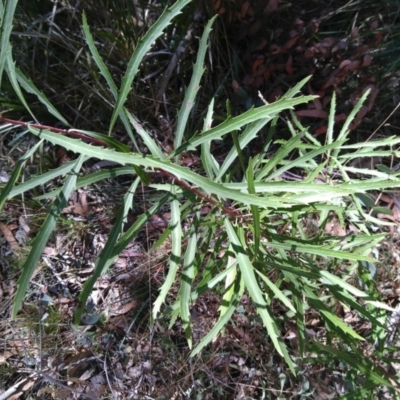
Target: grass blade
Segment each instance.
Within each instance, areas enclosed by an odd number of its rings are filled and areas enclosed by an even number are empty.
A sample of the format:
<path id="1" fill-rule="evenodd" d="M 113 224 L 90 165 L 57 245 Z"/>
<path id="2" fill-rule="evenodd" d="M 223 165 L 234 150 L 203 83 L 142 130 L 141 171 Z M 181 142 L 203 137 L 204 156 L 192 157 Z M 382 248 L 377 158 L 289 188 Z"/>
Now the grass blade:
<path id="1" fill-rule="evenodd" d="M 99 172 L 82 177 L 77 179 L 76 187 L 77 189 L 82 187 L 87 186 L 100 181 L 113 178 L 124 175 L 136 175 L 135 170 L 131 167 L 120 167 L 122 168 L 117 168 L 99 171 Z M 37 200 L 42 200 L 52 198 L 58 196 L 61 189 L 56 189 L 48 193 L 38 196 L 33 199 Z M 39 180 L 40 177 L 35 177 L 25 183 L 33 186 L 34 187 L 38 185 L 34 181 Z M 22 184 L 17 187 L 13 189 L 11 193 L 14 196 L 23 192 L 22 188 L 18 190 Z M 55 171 L 64 170 L 61 168 L 66 165 L 69 166 L 69 163 L 67 163 Z M 57 175 L 65 174 L 67 172 L 63 172 Z M 47 175 L 51 177 L 50 173 L 54 171 L 51 171 Z M 56 177 L 55 174 L 54 172 L 54 177 Z"/>
<path id="2" fill-rule="evenodd" d="M 25 165 L 25 164 L 42 144 L 44 142 L 41 140 L 28 151 L 23 157 L 19 159 L 14 167 L 13 171 L 9 180 L 4 188 L 0 194 L 0 212 L 3 208 L 6 200 L 15 196 L 13 187 L 19 177 L 21 172 Z"/>
<path id="3" fill-rule="evenodd" d="M 189 309 L 191 301 L 190 295 L 192 286 L 196 273 L 195 261 L 197 248 L 197 240 L 198 218 L 197 215 L 190 227 L 188 244 L 185 253 L 181 280 L 181 285 L 179 293 L 180 309 L 180 313 L 182 322 L 182 326 L 185 332 L 189 348 L 192 349 L 191 324 L 191 318 Z"/>
<path id="4" fill-rule="evenodd" d="M 157 144 L 156 142 L 150 135 L 142 126 L 136 119 L 135 117 L 130 114 L 128 114 L 128 118 L 130 122 L 135 129 L 138 134 L 140 135 L 153 157 L 155 157 L 160 159 L 164 159 L 166 158 L 162 150 Z"/>
<path id="5" fill-rule="evenodd" d="M 312 342 L 313 346 L 319 350 L 325 353 L 332 355 L 337 359 L 345 362 L 353 367 L 365 375 L 374 382 L 379 385 L 383 385 L 389 388 L 393 388 L 393 385 L 381 374 L 377 372 L 378 370 L 371 361 L 361 355 L 355 356 L 354 352 L 349 352 L 316 342 Z M 385 375 L 387 374 L 385 371 Z"/>
<path id="6" fill-rule="evenodd" d="M 133 198 L 137 187 L 140 182 L 140 178 L 136 178 L 134 182 L 133 182 L 124 198 L 123 202 L 116 215 L 116 220 L 112 228 L 107 241 L 103 249 L 97 258 L 93 273 L 85 283 L 79 298 L 80 307 L 75 311 L 75 323 L 79 324 L 81 315 L 85 308 L 87 301 L 98 278 L 105 273 L 114 260 L 116 256 L 113 251 L 116 244 L 123 231 L 124 225 L 126 223 L 128 214 L 133 205 Z"/>
<path id="7" fill-rule="evenodd" d="M 171 219 L 170 224 L 172 240 L 172 250 L 170 258 L 169 269 L 167 276 L 160 290 L 160 293 L 154 304 L 153 311 L 153 317 L 155 320 L 167 295 L 175 281 L 176 274 L 179 268 L 181 260 L 181 246 L 182 232 L 180 214 L 180 205 L 176 195 L 176 187 L 173 185 L 171 189 L 171 194 L 173 195 L 173 199 L 171 202 Z"/>
<path id="8" fill-rule="evenodd" d="M 214 179 L 214 176 L 218 173 L 219 167 L 217 162 L 211 153 L 210 148 L 211 150 L 211 141 L 206 141 L 201 146 L 201 156 L 202 164 L 206 173 L 207 177 L 210 179 Z M 204 123 L 203 132 L 211 128 L 212 122 L 212 118 L 214 106 L 214 100 L 213 98 L 209 105 L 206 117 Z"/>
<path id="9" fill-rule="evenodd" d="M 199 45 L 196 62 L 193 67 L 192 77 L 189 85 L 185 92 L 185 96 L 178 114 L 178 121 L 175 134 L 174 143 L 174 148 L 176 149 L 181 146 L 185 129 L 187 125 L 188 119 L 195 101 L 196 94 L 200 87 L 200 83 L 204 70 L 204 61 L 207 48 L 207 41 L 213 24 L 217 16 L 216 14 L 214 17 L 209 20 L 203 32 Z"/>
<path id="10" fill-rule="evenodd" d="M 171 158 L 185 151 L 194 149 L 201 144 L 210 140 L 221 140 L 223 136 L 236 130 L 240 130 L 244 126 L 250 123 L 263 119 L 272 120 L 275 116 L 277 114 L 285 110 L 291 109 L 297 105 L 305 103 L 313 100 L 316 96 L 302 96 L 292 99 L 287 99 L 284 97 L 277 101 L 271 104 L 252 109 L 236 117 L 227 119 L 217 126 L 205 132 L 201 132 L 198 136 L 186 142 L 168 157 Z"/>
<path id="11" fill-rule="evenodd" d="M 22 268 L 22 274 L 18 281 L 18 286 L 13 305 L 12 315 L 12 319 L 15 318 L 23 302 L 25 294 L 30 282 L 30 280 L 36 268 L 45 247 L 51 234 L 55 229 L 58 218 L 65 207 L 71 194 L 75 187 L 77 177 L 86 158 L 84 155 L 80 155 L 76 161 L 74 166 L 68 175 L 62 190 L 56 201 L 52 204 L 51 209 L 37 235 L 33 241 L 31 250 Z"/>
<path id="12" fill-rule="evenodd" d="M 112 150 L 89 145 L 81 141 L 56 134 L 47 130 L 41 130 L 30 126 L 29 130 L 34 134 L 49 141 L 54 144 L 58 144 L 74 152 L 81 153 L 91 157 L 113 161 L 122 165 L 128 164 L 164 170 L 180 179 L 188 181 L 195 186 L 200 188 L 210 195 L 215 195 L 220 197 L 234 200 L 248 205 L 253 204 L 264 208 L 271 207 L 275 207 L 279 208 L 284 207 L 280 199 L 263 198 L 243 193 L 237 190 L 228 189 L 221 185 L 199 175 L 187 168 L 177 165 L 165 160 L 154 159 L 153 157 L 141 154 L 132 153 L 128 154 L 124 153 L 120 153 Z"/>
<path id="13" fill-rule="evenodd" d="M 233 227 L 229 219 L 225 218 L 224 222 L 233 251 L 238 261 L 245 286 L 249 293 L 249 294 L 257 308 L 257 311 L 261 317 L 276 350 L 285 360 L 294 375 L 295 373 L 294 365 L 289 355 L 285 344 L 281 339 L 276 322 L 272 318 L 268 310 L 268 307 L 258 283 L 254 272 L 254 268 Z"/>
<path id="14" fill-rule="evenodd" d="M 266 118 L 265 120 L 260 120 L 248 125 L 243 133 L 239 137 L 239 148 L 244 149 L 252 140 L 256 138 L 259 132 L 270 120 L 270 118 Z M 225 158 L 222 164 L 216 177 L 216 181 L 220 181 L 222 177 L 231 166 L 234 161 L 237 157 L 237 153 L 235 145 L 233 146 Z"/>
<path id="15" fill-rule="evenodd" d="M 118 97 L 118 89 L 106 65 L 100 55 L 96 47 L 87 22 L 86 14 L 83 12 L 82 21 L 83 21 L 82 26 L 86 41 L 93 58 L 101 74 L 105 79 L 112 95 L 115 101 Z M 122 108 L 119 115 L 129 136 L 137 151 L 139 151 L 139 149 L 130 124 L 129 123 L 128 118 L 129 114 L 125 108 Z"/>
<path id="16" fill-rule="evenodd" d="M 25 98 L 18 83 L 17 72 L 15 67 L 15 63 L 12 59 L 12 56 L 10 51 L 7 55 L 6 70 L 11 84 L 20 101 L 25 108 L 36 122 L 38 122 L 32 111 L 29 106 L 25 99 Z"/>
<path id="17" fill-rule="evenodd" d="M 58 111 L 42 92 L 36 88 L 32 81 L 27 78 L 22 72 L 22 71 L 15 67 L 16 76 L 20 84 L 24 89 L 24 90 L 37 96 L 38 100 L 47 108 L 48 112 L 54 116 L 57 120 L 61 122 L 67 126 L 71 126 L 68 122 Z"/>
<path id="18" fill-rule="evenodd" d="M 109 129 L 110 134 L 116 122 L 116 120 L 121 111 L 129 93 L 131 91 L 132 83 L 136 75 L 144 57 L 151 48 L 153 43 L 163 32 L 163 31 L 171 22 L 191 0 L 178 0 L 170 8 L 165 11 L 156 22 L 152 25 L 143 38 L 138 41 L 137 46 L 129 61 L 127 69 L 123 78 L 116 102 L 113 114 L 111 118 Z"/>
<path id="19" fill-rule="evenodd" d="M 253 219 L 252 229 L 253 227 L 254 233 L 253 231 L 254 237 L 254 252 L 257 257 L 260 248 L 261 230 L 261 225 L 259 208 L 254 205 L 250 205 Z M 254 183 L 253 158 L 250 158 L 248 163 L 247 176 L 248 189 L 249 193 L 255 195 L 256 193 Z"/>
<path id="20" fill-rule="evenodd" d="M 227 325 L 236 309 L 238 303 L 242 297 L 245 289 L 244 282 L 242 278 L 238 277 L 236 280 L 236 284 L 232 285 L 233 289 L 233 293 L 230 297 L 228 306 L 224 307 L 224 309 L 219 308 L 221 312 L 219 318 L 217 322 L 209 332 L 205 335 L 197 346 L 192 352 L 189 356 L 193 357 L 197 354 L 208 344 L 214 339 L 216 338 L 223 328 Z M 226 269 L 228 270 L 236 275 L 236 270 L 235 263 Z"/>
<path id="21" fill-rule="evenodd" d="M 13 188 L 8 195 L 9 199 L 19 195 L 28 191 L 38 186 L 43 185 L 56 178 L 62 175 L 68 174 L 75 164 L 75 161 L 70 161 L 55 169 L 49 171 L 40 175 L 36 176 L 25 182 L 21 183 L 17 186 Z M 59 191 L 54 191 L 44 198 L 48 198 L 57 197 L 61 189 L 57 190 Z M 78 186 L 78 179 L 76 188 L 80 187 Z M 35 146 L 35 150 L 38 148 Z"/>
<path id="22" fill-rule="evenodd" d="M 13 25 L 15 11 L 18 1 L 19 0 L 9 0 L 5 2 L 5 8 L 3 8 L 3 2 L 1 2 L 2 11 L 1 14 L 1 27 L 0 50 L 0 86 L 1 88 L 2 77 L 5 66 L 9 56 L 8 54 L 11 53 L 11 48 L 9 40 L 10 38 Z"/>

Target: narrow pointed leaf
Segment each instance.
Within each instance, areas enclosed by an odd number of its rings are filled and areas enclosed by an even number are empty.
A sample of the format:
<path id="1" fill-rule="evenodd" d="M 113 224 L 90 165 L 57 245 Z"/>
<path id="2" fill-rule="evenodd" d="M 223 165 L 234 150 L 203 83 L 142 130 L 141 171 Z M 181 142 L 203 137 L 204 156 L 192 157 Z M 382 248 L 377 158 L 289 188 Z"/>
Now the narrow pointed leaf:
<path id="1" fill-rule="evenodd" d="M 42 255 L 44 249 L 50 237 L 56 226 L 57 221 L 62 211 L 66 206 L 69 198 L 73 190 L 75 190 L 76 179 L 86 158 L 83 154 L 77 159 L 75 164 L 65 181 L 63 188 L 55 202 L 52 204 L 51 209 L 38 233 L 33 241 L 31 250 L 25 262 L 22 267 L 22 274 L 18 281 L 18 286 L 13 305 L 12 316 L 13 320 L 15 318 L 23 302 L 25 294 L 30 282 L 32 276 Z"/>
<path id="2" fill-rule="evenodd" d="M 109 132 L 111 132 L 116 122 L 116 120 L 121 111 L 129 93 L 132 88 L 132 83 L 145 56 L 150 49 L 156 39 L 162 34 L 164 29 L 171 23 L 172 19 L 181 13 L 181 10 L 192 0 L 178 0 L 170 8 L 165 11 L 156 22 L 152 25 L 143 38 L 139 39 L 139 40 L 128 64 L 127 69 L 123 78 L 110 124 Z"/>

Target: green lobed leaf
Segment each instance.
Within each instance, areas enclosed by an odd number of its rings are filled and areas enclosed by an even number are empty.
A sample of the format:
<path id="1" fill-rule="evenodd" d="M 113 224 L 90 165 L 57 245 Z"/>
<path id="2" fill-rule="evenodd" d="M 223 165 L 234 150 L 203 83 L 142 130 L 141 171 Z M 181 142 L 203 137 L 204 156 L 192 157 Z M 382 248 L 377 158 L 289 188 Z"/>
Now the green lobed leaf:
<path id="1" fill-rule="evenodd" d="M 172 245 L 172 250 L 169 262 L 169 268 L 167 276 L 160 290 L 159 295 L 154 303 L 152 315 L 155 320 L 166 297 L 175 281 L 175 279 L 181 260 L 182 232 L 180 214 L 180 205 L 176 195 L 176 188 L 172 184 L 171 193 L 174 196 L 171 202 L 171 218 L 170 222 Z"/>
<path id="2" fill-rule="evenodd" d="M 196 215 L 191 225 L 189 231 L 189 238 L 187 247 L 185 252 L 183 266 L 182 275 L 180 279 L 181 284 L 179 292 L 180 309 L 180 313 L 182 321 L 182 326 L 185 332 L 189 348 L 192 349 L 191 324 L 190 308 L 191 298 L 191 292 L 192 284 L 195 278 L 196 273 L 195 260 L 197 248 L 197 243 L 198 215 Z"/>
<path id="3" fill-rule="evenodd" d="M 172 163 L 166 160 L 160 160 L 146 155 L 134 153 L 129 154 L 116 152 L 112 150 L 89 145 L 79 140 L 73 139 L 45 130 L 40 130 L 31 126 L 28 128 L 32 133 L 51 142 L 51 143 L 60 145 L 71 151 L 87 155 L 89 157 L 93 157 L 113 161 L 122 164 L 129 164 L 146 167 L 165 170 L 180 179 L 185 180 L 204 191 L 210 195 L 216 195 L 220 197 L 234 200 L 248 205 L 252 204 L 257 205 L 263 208 L 270 207 L 284 207 L 279 199 L 273 200 L 270 198 L 261 198 L 253 195 L 243 194 L 238 191 L 226 188 L 222 185 L 209 180 L 194 172 L 189 169 Z"/>
<path id="4" fill-rule="evenodd" d="M 224 218 L 224 222 L 231 245 L 238 262 L 245 286 L 248 291 L 251 298 L 254 303 L 272 342 L 276 350 L 285 360 L 293 374 L 295 375 L 295 371 L 293 362 L 289 356 L 286 346 L 281 337 L 276 323 L 270 314 L 262 292 L 255 275 L 254 268 L 236 233 L 234 228 L 228 218 Z"/>
<path id="5" fill-rule="evenodd" d="M 118 89 L 106 65 L 102 59 L 96 47 L 88 25 L 85 12 L 82 16 L 83 23 L 82 26 L 86 41 L 93 58 L 95 60 L 96 64 L 107 83 L 110 91 L 116 101 L 118 97 Z M 130 138 L 136 149 L 139 150 L 139 148 L 134 135 L 131 127 L 128 120 L 128 116 L 129 114 L 125 108 L 122 108 L 119 115 Z"/>
<path id="6" fill-rule="evenodd" d="M 194 149 L 201 144 L 210 140 L 220 140 L 225 135 L 239 129 L 248 124 L 265 118 L 269 121 L 273 119 L 276 115 L 285 110 L 291 109 L 297 105 L 305 103 L 314 99 L 316 96 L 302 96 L 292 99 L 288 99 L 284 97 L 271 104 L 252 109 L 234 118 L 228 118 L 223 122 L 217 126 L 205 132 L 201 132 L 198 136 L 186 142 L 172 153 L 169 158 L 176 156 L 185 151 Z"/>
<path id="7" fill-rule="evenodd" d="M 0 52 L 0 88 L 3 81 L 2 77 L 4 69 L 10 53 L 11 52 L 10 39 L 11 34 L 13 25 L 15 10 L 19 0 L 7 0 L 5 3 L 5 7 L 3 7 L 3 2 L 1 2 L 1 23 Z"/>
<path id="8" fill-rule="evenodd" d="M 208 344 L 218 336 L 218 335 L 228 323 L 236 309 L 238 303 L 242 297 L 245 289 L 243 279 L 239 277 L 236 281 L 236 284 L 233 285 L 234 289 L 232 295 L 229 296 L 229 302 L 228 306 L 224 307 L 221 311 L 218 321 L 202 339 L 195 349 L 191 352 L 190 356 L 193 357 L 197 354 Z M 230 273 L 235 270 L 236 262 L 226 270 L 232 271 Z"/>
<path id="9" fill-rule="evenodd" d="M 13 61 L 11 51 L 7 54 L 6 70 L 8 77 L 13 88 L 18 98 L 22 104 L 36 122 L 37 122 L 37 120 L 25 99 L 25 98 L 18 83 L 17 73 L 17 69 L 15 67 L 15 62 Z"/>
<path id="10" fill-rule="evenodd" d="M 271 119 L 267 118 L 266 119 L 254 122 L 248 125 L 243 133 L 239 136 L 238 140 L 240 149 L 244 149 L 253 139 L 255 139 L 260 131 Z M 221 166 L 215 179 L 217 182 L 221 180 L 222 177 L 231 166 L 237 157 L 237 151 L 234 145 L 229 152 L 224 158 L 224 160 Z"/>
<path id="11" fill-rule="evenodd" d="M 57 120 L 61 122 L 67 126 L 69 126 L 68 122 L 58 111 L 45 95 L 44 93 L 37 89 L 31 80 L 26 77 L 20 69 L 15 68 L 16 78 L 17 76 L 18 81 L 23 88 L 29 93 L 35 94 L 39 101 L 47 108 L 48 112 L 54 116 Z"/>
<path id="12" fill-rule="evenodd" d="M 386 373 L 378 372 L 378 370 L 371 361 L 370 361 L 365 357 L 361 355 L 355 356 L 354 352 L 349 352 L 335 348 L 331 346 L 325 345 L 314 341 L 312 343 L 315 348 L 325 353 L 332 355 L 337 359 L 350 365 L 358 371 L 359 371 L 367 377 L 369 381 L 371 381 L 379 385 L 383 385 L 389 388 L 393 388 L 393 386 L 386 377 Z"/>
<path id="13" fill-rule="evenodd" d="M 129 93 L 132 87 L 132 83 L 138 71 L 143 59 L 157 38 L 162 35 L 164 29 L 171 23 L 172 19 L 181 13 L 181 10 L 192 0 L 177 0 L 169 9 L 165 10 L 156 22 L 152 25 L 143 38 L 139 39 L 135 50 L 130 59 L 124 76 L 121 85 L 112 117 L 110 123 L 109 132 L 111 132 L 121 111 Z"/>
<path id="14" fill-rule="evenodd" d="M 76 185 L 76 189 L 104 180 L 113 178 L 124 175 L 137 175 L 136 171 L 131 167 L 125 167 L 106 169 L 100 171 L 83 177 L 78 178 Z M 64 174 L 68 172 L 73 162 L 69 162 L 60 167 L 55 170 L 50 171 L 40 176 L 35 177 L 26 182 L 19 185 L 10 192 L 10 198 L 22 193 L 30 189 L 47 182 L 51 179 Z M 57 196 L 61 189 L 56 189 L 48 193 L 35 197 L 35 200 L 42 200 L 52 198 Z"/>
<path id="15" fill-rule="evenodd" d="M 12 188 L 8 195 L 9 200 L 10 199 L 28 191 L 38 186 L 43 185 L 62 175 L 66 174 L 72 169 L 75 164 L 75 161 L 70 161 L 57 168 L 44 173 L 40 175 L 34 177 Z M 60 193 L 61 189 L 57 190 L 48 195 L 42 195 L 46 198 L 56 197 Z M 78 181 L 77 183 L 77 189 L 79 186 Z M 35 151 L 37 148 L 35 145 Z"/>
<path id="16" fill-rule="evenodd" d="M 181 146 L 184 134 L 187 124 L 189 116 L 192 110 L 197 92 L 199 89 L 202 76 L 204 72 L 204 61 L 207 48 L 207 41 L 211 31 L 212 26 L 217 16 L 216 15 L 210 19 L 205 27 L 199 43 L 199 47 L 197 51 L 197 58 L 193 68 L 192 77 L 188 87 L 185 91 L 185 96 L 181 106 L 178 112 L 178 120 L 175 132 L 174 147 L 176 149 Z"/>

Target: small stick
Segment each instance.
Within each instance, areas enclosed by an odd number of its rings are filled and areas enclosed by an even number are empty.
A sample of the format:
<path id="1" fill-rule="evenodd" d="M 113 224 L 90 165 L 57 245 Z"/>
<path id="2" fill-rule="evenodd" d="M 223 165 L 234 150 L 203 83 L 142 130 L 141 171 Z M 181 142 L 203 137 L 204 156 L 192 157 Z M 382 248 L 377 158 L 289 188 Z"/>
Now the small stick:
<path id="1" fill-rule="evenodd" d="M 37 128 L 41 130 L 48 130 L 54 133 L 57 133 L 82 139 L 89 141 L 94 144 L 100 145 L 102 146 L 109 147 L 107 144 L 100 140 L 76 131 L 72 129 L 63 129 L 45 125 L 34 123 L 29 123 L 10 119 L 0 116 L 0 122 L 4 122 L 9 123 L 13 125 L 23 126 L 27 128 L 32 127 Z"/>

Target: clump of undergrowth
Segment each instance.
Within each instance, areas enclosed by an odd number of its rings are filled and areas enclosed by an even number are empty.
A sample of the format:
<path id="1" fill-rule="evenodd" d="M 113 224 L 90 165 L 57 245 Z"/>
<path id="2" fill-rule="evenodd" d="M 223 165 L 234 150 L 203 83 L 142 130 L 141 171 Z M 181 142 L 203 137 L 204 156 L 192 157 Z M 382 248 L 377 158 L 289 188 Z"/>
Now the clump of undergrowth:
<path id="1" fill-rule="evenodd" d="M 41 227 L 35 233 L 28 256 L 22 266 L 12 312 L 47 343 L 67 319 L 71 325 L 61 332 L 69 339 L 64 356 L 71 363 L 78 361 L 82 370 L 97 371 L 91 387 L 99 398 L 107 389 L 127 397 L 133 380 L 137 396 L 158 395 L 173 381 L 170 397 L 183 390 L 186 396 L 280 396 L 286 392 L 299 396 L 346 394 L 363 398 L 366 389 L 378 392 L 383 386 L 394 393 L 398 382 L 387 377 L 392 364 L 387 358 L 397 350 L 395 341 L 389 344 L 386 318 L 394 309 L 382 299 L 375 285 L 376 267 L 372 254 L 377 254 L 388 224 L 373 192 L 400 187 L 399 173 L 390 162 L 399 140 L 391 137 L 349 145 L 350 131 L 358 124 L 369 94 L 365 91 L 344 116 L 337 118 L 336 92 L 317 109 L 318 98 L 301 94 L 313 81 L 294 77 L 289 61 L 294 44 L 302 45 L 301 58 L 314 46 L 313 61 L 322 47 L 304 35 L 267 59 L 274 63 L 286 62 L 282 71 L 267 63 L 263 75 L 291 75 L 294 83 L 280 91 L 280 99 L 258 96 L 259 108 L 232 110 L 230 103 L 216 104 L 217 99 L 227 97 L 204 70 L 209 40 L 215 19 L 193 25 L 182 22 L 194 9 L 181 13 L 190 2 L 179 0 L 158 19 L 132 3 L 126 9 L 113 2 L 94 8 L 94 3 L 85 2 L 86 13 L 77 8 L 44 11 L 41 26 L 35 19 L 37 46 L 30 46 L 25 36 L 15 38 L 35 65 L 38 48 L 47 56 L 37 71 L 41 88 L 19 49 L 11 52 L 10 25 L 4 21 L 1 53 L 7 92 L 12 91 L 26 111 L 21 119 L 1 117 L 3 132 L 36 138 L 22 152 L 1 190 L 0 208 L 21 194 L 41 201 L 50 199 Z M 49 303 L 57 296 L 57 307 L 49 304 L 43 312 L 25 295 L 44 260 L 50 273 L 41 289 L 54 289 L 56 276 L 61 290 L 52 296 L 39 296 L 39 301 Z M 45 146 L 60 148 L 54 169 L 45 168 L 21 180 L 24 169 Z M 299 120 L 306 109 L 325 115 L 325 138 L 316 137 Z M 114 220 L 100 220 L 109 198 L 98 182 L 122 192 L 113 198 Z M 77 375 L 79 368 L 71 366 L 59 382 L 72 380 L 81 392 L 90 373 Z M 155 58 L 161 42 L 175 55 L 166 59 L 162 76 Z M 57 19 L 76 34 L 67 43 L 54 33 Z M 368 168 L 352 161 L 375 156 L 378 148 L 383 161 Z M 277 137 L 276 131 L 281 115 L 286 115 L 285 138 Z M 9 1 L 6 10 L 12 16 L 15 7 L 27 4 Z M 196 61 L 192 67 L 187 61 L 193 42 Z M 17 8 L 16 23 L 27 30 L 26 24 Z M 178 76 L 167 75 L 168 69 L 182 71 Z M 241 86 L 235 82 L 234 93 L 241 94 Z M 311 22 L 313 36 L 320 38 Z M 33 6 L 24 12 L 35 14 Z M 104 30 L 110 23 L 112 34 Z M 76 78 L 62 82 L 63 76 Z M 42 39 L 44 25 L 48 35 Z"/>

